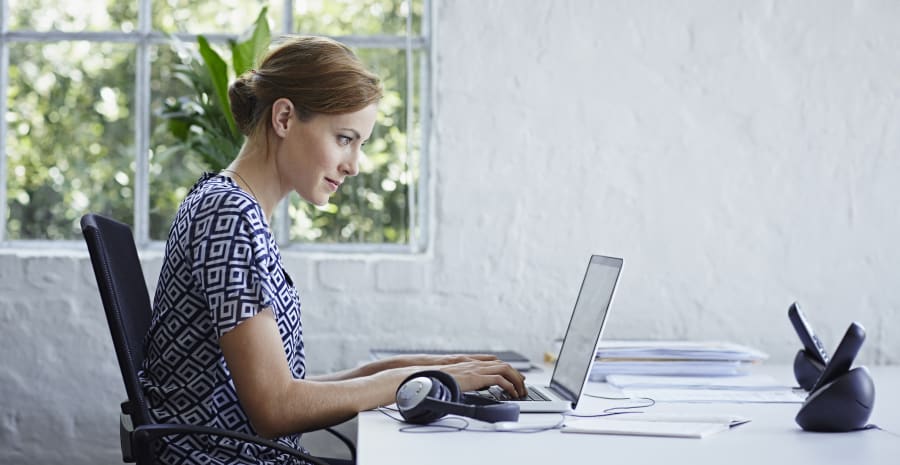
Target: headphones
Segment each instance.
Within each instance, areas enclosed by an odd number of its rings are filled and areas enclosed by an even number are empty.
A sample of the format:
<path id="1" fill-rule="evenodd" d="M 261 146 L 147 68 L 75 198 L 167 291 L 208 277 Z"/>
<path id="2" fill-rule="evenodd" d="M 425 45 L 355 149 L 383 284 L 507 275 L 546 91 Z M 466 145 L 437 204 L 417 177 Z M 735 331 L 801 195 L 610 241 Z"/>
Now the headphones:
<path id="1" fill-rule="evenodd" d="M 428 424 L 450 414 L 458 415 L 492 423 L 503 421 L 518 421 L 520 408 L 516 403 L 503 403 L 480 397 L 461 393 L 458 385 L 453 377 L 445 372 L 434 370 L 427 370 L 415 373 L 405 379 L 400 385 L 396 393 L 396 401 L 400 414 L 406 422 L 416 424 Z"/>

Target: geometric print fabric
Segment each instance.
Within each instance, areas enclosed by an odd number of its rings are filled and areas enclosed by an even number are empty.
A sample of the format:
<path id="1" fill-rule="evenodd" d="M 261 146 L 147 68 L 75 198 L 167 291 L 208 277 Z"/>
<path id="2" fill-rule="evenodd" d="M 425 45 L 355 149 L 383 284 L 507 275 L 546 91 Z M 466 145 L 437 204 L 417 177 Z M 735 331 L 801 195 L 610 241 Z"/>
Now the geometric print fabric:
<path id="1" fill-rule="evenodd" d="M 209 426 L 256 435 L 240 404 L 219 344 L 219 337 L 267 307 L 271 308 L 277 323 L 292 376 L 300 380 L 306 375 L 299 295 L 292 281 L 285 271 L 279 251 L 258 203 L 227 177 L 205 172 L 184 199 L 171 226 L 154 301 L 150 329 L 145 340 L 146 357 L 139 377 L 155 421 Z M 265 448 L 235 440 L 210 436 L 173 436 L 159 441 L 157 451 L 160 462 L 168 464 L 270 464 L 295 463 L 292 459 Z M 301 449 L 298 434 L 276 439 L 283 445 Z"/>

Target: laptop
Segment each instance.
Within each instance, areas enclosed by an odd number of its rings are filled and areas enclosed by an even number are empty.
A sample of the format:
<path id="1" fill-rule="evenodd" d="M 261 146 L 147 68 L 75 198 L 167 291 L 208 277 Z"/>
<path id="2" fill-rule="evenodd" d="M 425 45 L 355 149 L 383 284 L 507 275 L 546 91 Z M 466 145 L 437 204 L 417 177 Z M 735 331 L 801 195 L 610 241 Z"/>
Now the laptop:
<path id="1" fill-rule="evenodd" d="M 510 399 L 506 392 L 496 385 L 488 389 L 469 393 L 495 400 L 518 403 L 521 412 L 539 412 L 556 413 L 574 410 L 584 390 L 609 311 L 623 264 L 623 259 L 598 255 L 592 255 L 589 262 L 550 381 L 548 386 L 525 385 L 529 392 L 529 399 Z"/>

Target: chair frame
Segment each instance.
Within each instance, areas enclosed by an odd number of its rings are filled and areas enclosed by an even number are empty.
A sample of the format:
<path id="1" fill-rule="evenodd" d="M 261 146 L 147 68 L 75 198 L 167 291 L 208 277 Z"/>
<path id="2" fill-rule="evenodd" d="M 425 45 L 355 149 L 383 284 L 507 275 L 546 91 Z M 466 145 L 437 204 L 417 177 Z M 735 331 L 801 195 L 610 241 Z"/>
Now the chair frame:
<path id="1" fill-rule="evenodd" d="M 141 465 L 154 464 L 153 442 L 163 437 L 175 435 L 210 435 L 236 439 L 266 447 L 316 465 L 329 465 L 325 460 L 261 437 L 218 428 L 186 424 L 154 423 L 137 375 L 144 358 L 143 337 L 149 329 L 151 306 L 145 280 L 131 228 L 125 224 L 97 214 L 85 214 L 81 220 L 81 228 L 89 253 L 126 390 L 127 400 L 121 404 L 120 425 L 120 439 L 123 462 Z M 348 447 L 352 461 L 356 462 L 356 450 L 351 440 L 333 428 L 324 428 Z M 124 294 L 122 287 L 129 287 L 128 292 Z"/>

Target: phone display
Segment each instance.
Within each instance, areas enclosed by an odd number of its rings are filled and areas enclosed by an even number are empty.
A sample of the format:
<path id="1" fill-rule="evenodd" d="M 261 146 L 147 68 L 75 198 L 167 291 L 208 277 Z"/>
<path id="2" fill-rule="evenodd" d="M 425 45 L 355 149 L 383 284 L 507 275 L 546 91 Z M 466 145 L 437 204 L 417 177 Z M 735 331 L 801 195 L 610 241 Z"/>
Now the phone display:
<path id="1" fill-rule="evenodd" d="M 812 357 L 823 366 L 829 365 L 829 356 L 820 339 L 816 336 L 801 310 L 798 303 L 794 301 L 789 308 L 788 313 L 789 318 L 808 355 Z"/>
<path id="2" fill-rule="evenodd" d="M 865 330 L 860 324 L 853 322 L 848 329 L 827 365 L 810 392 L 814 392 L 839 376 L 849 371 L 865 339 Z"/>

